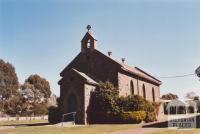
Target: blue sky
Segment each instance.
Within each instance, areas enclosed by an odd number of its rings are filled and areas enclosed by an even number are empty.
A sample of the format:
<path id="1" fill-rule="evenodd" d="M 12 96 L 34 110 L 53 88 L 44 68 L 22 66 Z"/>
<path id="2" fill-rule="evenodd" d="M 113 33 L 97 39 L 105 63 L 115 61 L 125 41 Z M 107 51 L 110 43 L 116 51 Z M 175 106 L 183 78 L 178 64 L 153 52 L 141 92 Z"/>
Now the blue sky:
<path id="1" fill-rule="evenodd" d="M 80 51 L 80 41 L 86 31 L 85 27 L 89 23 L 92 27 L 92 31 L 98 40 L 98 49 L 103 52 L 112 51 L 113 57 L 117 59 L 126 58 L 126 62 L 130 65 L 139 67 L 155 76 L 169 76 L 193 73 L 196 68 L 200 65 L 200 52 L 200 3 L 196 0 L 133 0 L 113 0 L 109 1 L 85 0 L 87 1 L 69 0 L 0 0 L 0 58 L 10 62 L 15 66 L 21 84 L 31 74 L 38 74 L 49 80 L 53 92 L 59 95 L 59 87 L 57 83 L 60 78 L 59 74 L 62 70 Z M 184 97 L 186 93 L 192 91 L 197 92 L 200 96 L 200 82 L 196 76 L 190 76 L 182 78 L 166 79 L 161 78 L 162 82 L 161 91 L 162 94 L 170 92 L 177 93 L 180 97 Z"/>

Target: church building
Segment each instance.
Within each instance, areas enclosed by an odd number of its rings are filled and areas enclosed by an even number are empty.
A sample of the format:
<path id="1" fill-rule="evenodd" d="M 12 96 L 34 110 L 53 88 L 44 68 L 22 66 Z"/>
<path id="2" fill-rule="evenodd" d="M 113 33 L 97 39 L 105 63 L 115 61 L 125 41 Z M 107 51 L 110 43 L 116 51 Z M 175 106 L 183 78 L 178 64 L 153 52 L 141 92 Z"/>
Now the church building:
<path id="1" fill-rule="evenodd" d="M 87 109 L 89 105 L 90 95 L 91 91 L 94 91 L 100 81 L 104 82 L 107 81 L 111 82 L 119 91 L 120 96 L 134 95 L 138 95 L 143 97 L 147 100 L 153 102 L 158 102 L 160 98 L 160 85 L 163 83 L 148 73 L 137 67 L 132 67 L 126 64 L 124 57 L 120 62 L 112 58 L 112 53 L 108 51 L 108 54 L 104 54 L 97 49 L 97 40 L 91 32 L 90 29 L 91 28 L 88 24 L 88 30 L 85 35 L 81 41 L 81 52 L 72 60 L 70 64 L 66 66 L 62 72 L 60 73 L 61 79 L 59 82 L 60 88 L 60 93 L 61 105 L 62 113 L 65 114 L 71 112 L 76 112 L 76 119 L 77 123 L 83 124 L 87 124 Z"/>

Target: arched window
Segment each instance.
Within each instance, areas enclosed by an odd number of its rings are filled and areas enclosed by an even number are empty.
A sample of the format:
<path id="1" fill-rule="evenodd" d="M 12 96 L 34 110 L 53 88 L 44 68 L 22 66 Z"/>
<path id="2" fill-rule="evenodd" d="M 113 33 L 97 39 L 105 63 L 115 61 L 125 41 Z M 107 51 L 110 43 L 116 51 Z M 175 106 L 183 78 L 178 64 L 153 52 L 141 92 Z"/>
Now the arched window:
<path id="1" fill-rule="evenodd" d="M 91 41 L 89 39 L 87 42 L 87 48 L 91 48 Z"/>
<path id="2" fill-rule="evenodd" d="M 155 101 L 155 91 L 153 87 L 152 89 L 152 97 L 154 103 Z"/>
<path id="3" fill-rule="evenodd" d="M 144 83 L 143 86 L 143 96 L 146 100 L 146 91 Z"/>
<path id="4" fill-rule="evenodd" d="M 132 80 L 131 79 L 130 86 L 130 91 L 131 95 L 134 95 L 134 85 Z"/>

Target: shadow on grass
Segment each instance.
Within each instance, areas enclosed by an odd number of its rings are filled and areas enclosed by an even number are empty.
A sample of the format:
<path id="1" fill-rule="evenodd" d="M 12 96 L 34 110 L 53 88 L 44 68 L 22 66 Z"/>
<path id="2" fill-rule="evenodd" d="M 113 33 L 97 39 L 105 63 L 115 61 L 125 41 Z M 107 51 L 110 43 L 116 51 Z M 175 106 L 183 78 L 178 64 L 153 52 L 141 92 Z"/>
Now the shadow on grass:
<path id="1" fill-rule="evenodd" d="M 168 128 L 168 125 L 169 121 L 164 121 L 162 122 L 151 123 L 143 126 L 141 127 L 145 128 Z M 197 125 L 196 123 L 196 128 L 200 128 L 200 115 L 196 116 L 196 121 Z M 188 119 L 186 118 L 180 118 L 183 119 Z"/>

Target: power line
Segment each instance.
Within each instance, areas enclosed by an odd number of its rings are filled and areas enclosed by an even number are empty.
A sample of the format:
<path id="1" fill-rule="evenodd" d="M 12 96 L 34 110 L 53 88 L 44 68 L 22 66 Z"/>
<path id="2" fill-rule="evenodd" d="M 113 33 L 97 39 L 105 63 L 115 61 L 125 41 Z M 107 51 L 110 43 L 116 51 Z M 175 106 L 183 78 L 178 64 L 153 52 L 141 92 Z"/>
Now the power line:
<path id="1" fill-rule="evenodd" d="M 181 75 L 169 76 L 161 76 L 159 77 L 158 75 L 158 78 L 173 78 L 186 77 L 191 76 L 196 74 L 193 73 L 191 74 L 187 74 Z"/>

